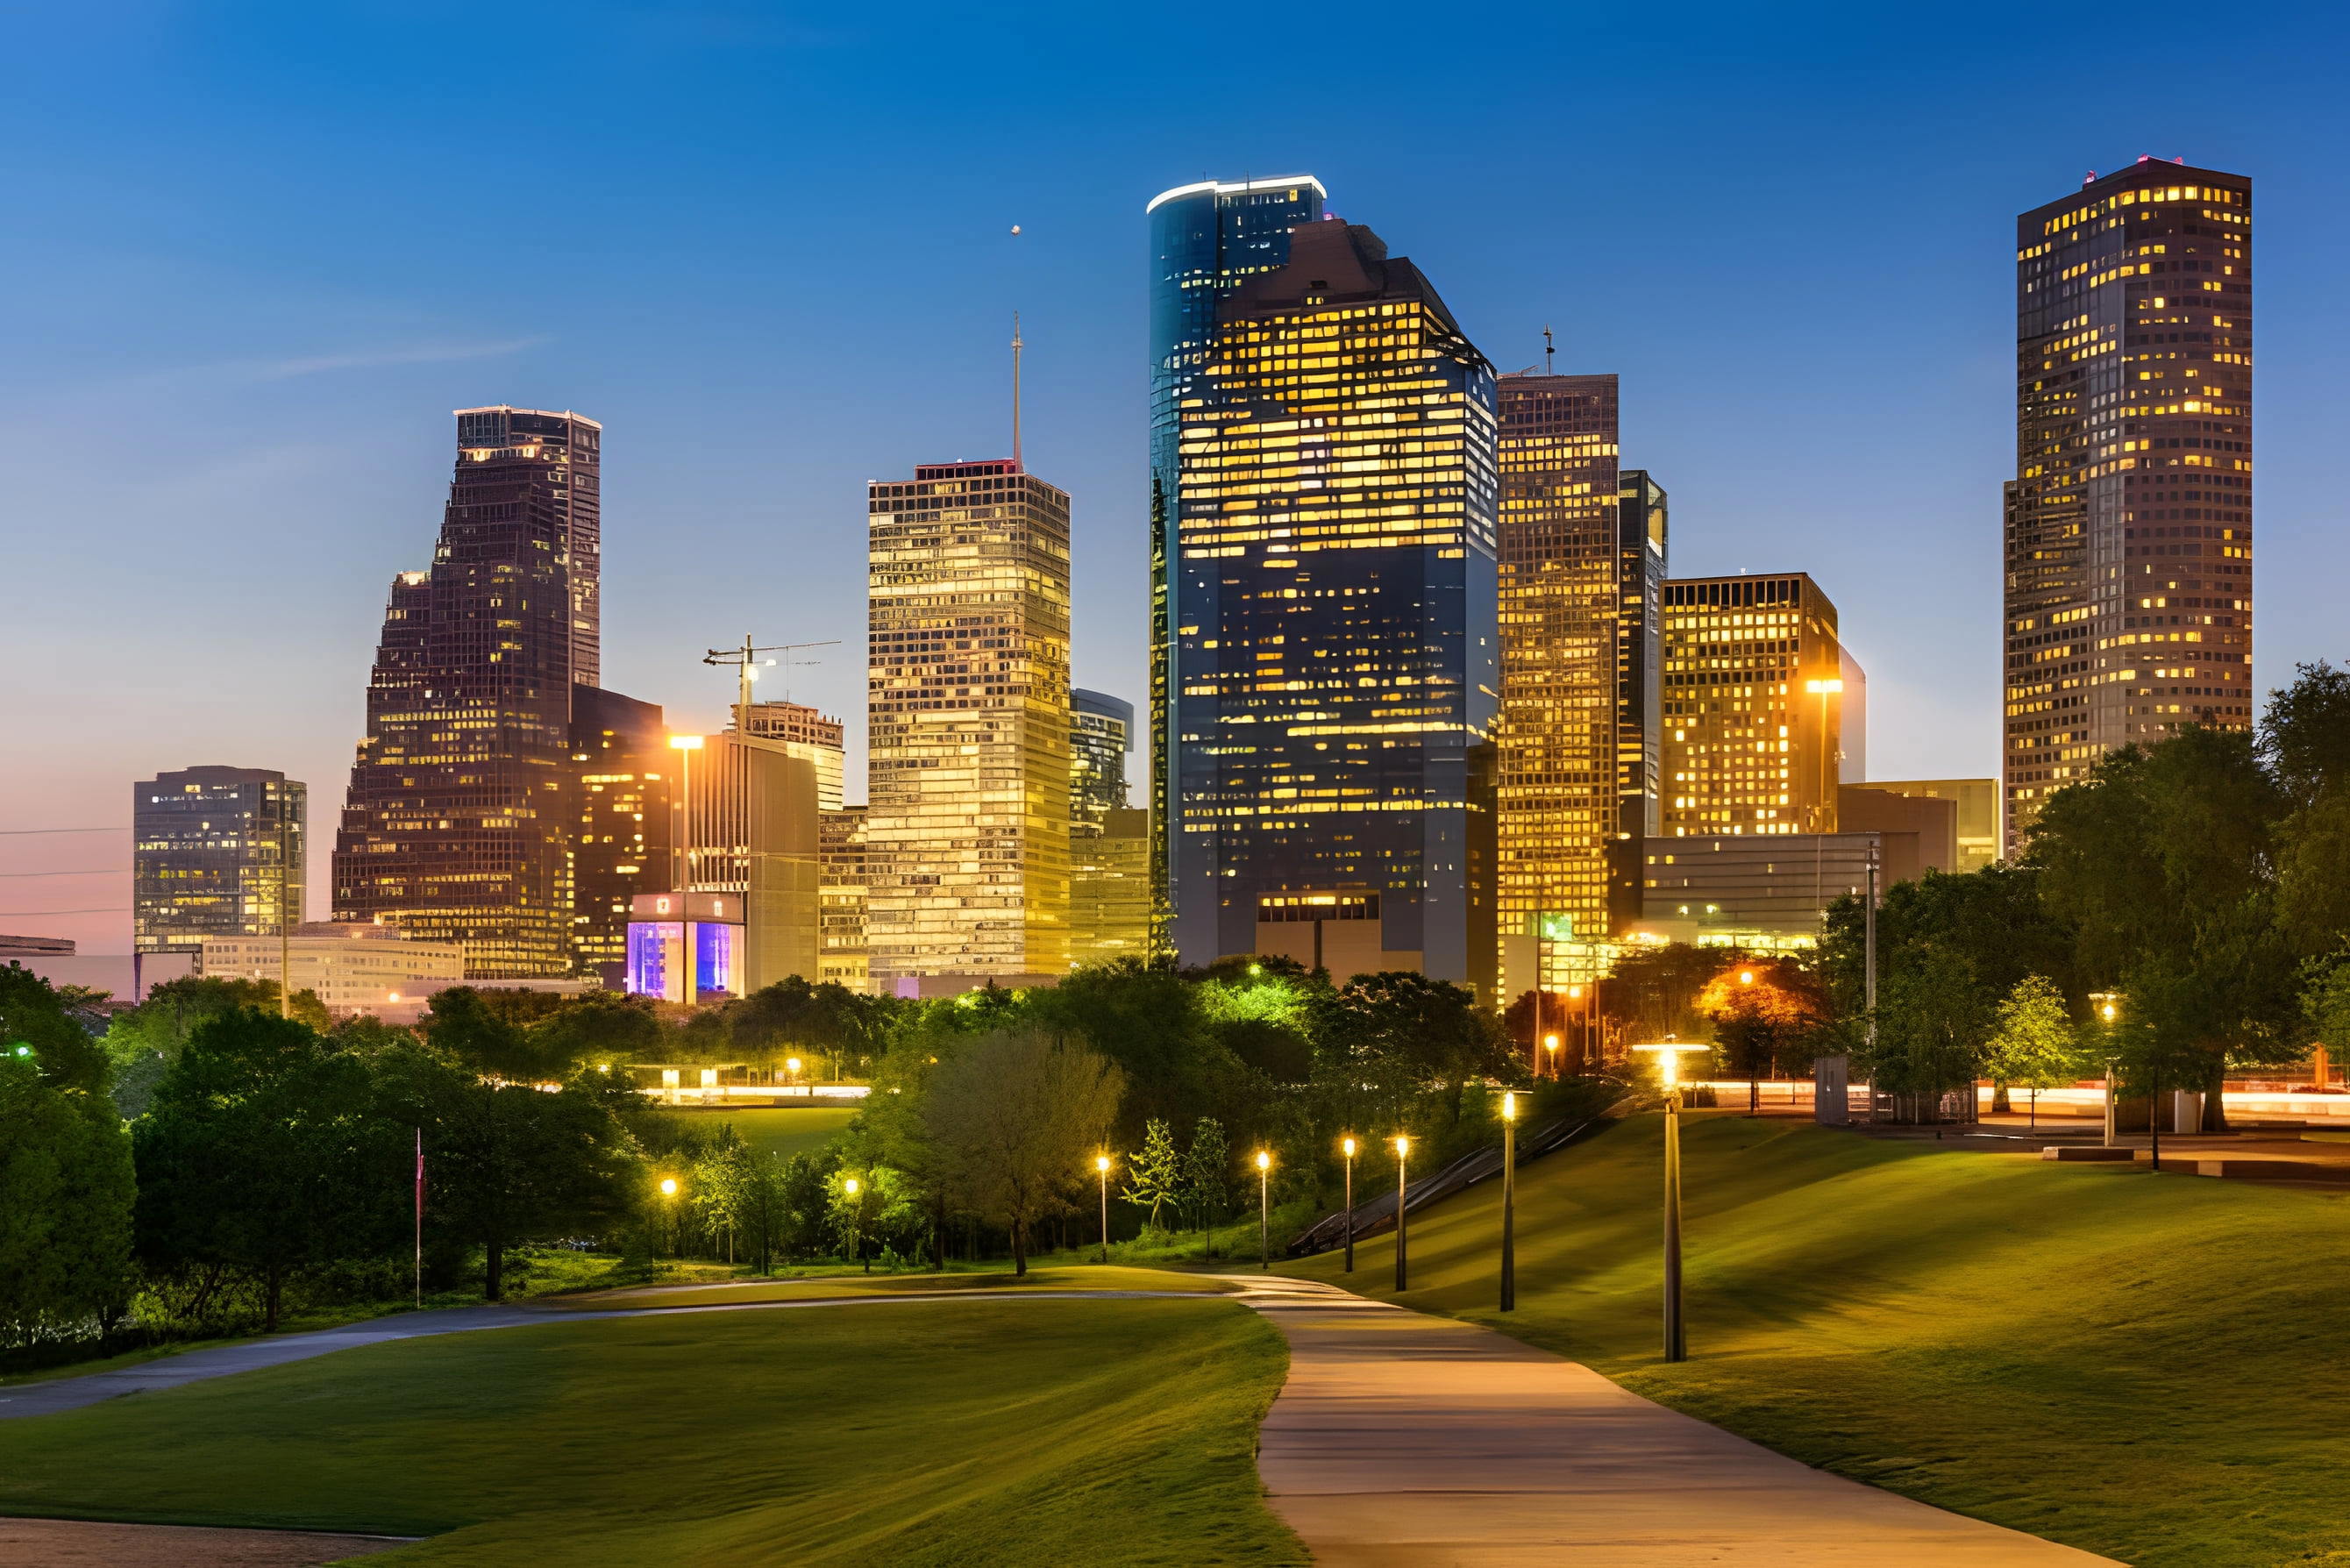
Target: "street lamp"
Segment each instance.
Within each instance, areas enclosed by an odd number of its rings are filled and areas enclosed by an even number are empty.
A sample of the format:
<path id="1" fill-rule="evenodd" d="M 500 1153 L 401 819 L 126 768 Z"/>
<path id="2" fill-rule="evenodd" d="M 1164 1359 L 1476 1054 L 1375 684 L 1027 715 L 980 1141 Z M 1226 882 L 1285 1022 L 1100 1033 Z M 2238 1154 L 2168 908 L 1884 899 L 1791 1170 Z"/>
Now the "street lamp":
<path id="1" fill-rule="evenodd" d="M 1514 1124 L 1516 1116 L 1516 1098 L 1513 1093 L 1504 1092 L 1502 1107 L 1504 1136 L 1503 1180 L 1503 1211 L 1500 1291 L 1500 1311 L 1507 1312 L 1514 1310 Z"/>
<path id="2" fill-rule="evenodd" d="M 702 735 L 671 734 L 667 743 L 681 753 L 677 814 L 678 830 L 672 855 L 672 865 L 677 873 L 676 889 L 681 895 L 690 890 L 693 876 L 691 836 L 691 754 L 703 748 L 704 739 Z M 695 1001 L 690 957 L 685 1000 L 690 1003 Z"/>
<path id="3" fill-rule="evenodd" d="M 1357 1141 L 1353 1136 L 1347 1136 L 1341 1140 L 1344 1158 L 1346 1213 L 1344 1272 L 1351 1273 L 1354 1266 L 1355 1231 L 1353 1219 L 1352 1185 L 1353 1164 L 1357 1151 Z"/>
<path id="4" fill-rule="evenodd" d="M 785 1066 L 793 1085 L 796 1086 L 803 1064 L 801 1059 L 795 1056 L 786 1058 Z"/>
<path id="5" fill-rule="evenodd" d="M 1111 1166 L 1110 1158 L 1105 1153 L 1097 1155 L 1095 1162 L 1100 1187 L 1100 1262 L 1107 1264 L 1107 1178 Z"/>
<path id="6" fill-rule="evenodd" d="M 679 1183 L 674 1177 L 663 1177 L 659 1183 L 659 1190 L 664 1201 L 663 1209 L 666 1224 L 671 1232 L 672 1256 L 678 1255 L 678 1237 L 675 1210 L 675 1201 L 679 1189 Z"/>
<path id="7" fill-rule="evenodd" d="M 1579 1068 L 1586 1064 L 1590 1051 L 1590 1004 L 1585 1002 L 1585 988 L 1579 984 L 1569 987 L 1570 999 L 1578 1003 L 1576 1023 L 1578 1031 L 1578 1059 Z M 1552 1059 L 1553 1075 L 1556 1077 L 1556 1059 L 1555 1052 Z"/>
<path id="8" fill-rule="evenodd" d="M 2117 1133 L 2117 1106 L 2111 1041 L 2108 1037 L 2104 1087 L 2104 1147 L 2115 1147 Z M 2117 1019 L 2119 993 L 2112 992 L 2090 992 L 2090 998 L 2103 1024 L 2110 1031 Z"/>
<path id="9" fill-rule="evenodd" d="M 844 1193 L 851 1200 L 850 1210 L 851 1235 L 853 1253 L 862 1262 L 865 1273 L 870 1273 L 869 1261 L 864 1257 L 862 1246 L 861 1220 L 862 1201 L 860 1198 L 861 1184 L 858 1179 L 853 1176 L 845 1178 L 843 1185 Z"/>
<path id="10" fill-rule="evenodd" d="M 1555 1033 L 1544 1036 L 1544 1045 L 1549 1054 L 1547 1065 L 1549 1075 L 1555 1078 L 1558 1075 L 1557 1062 L 1557 1053 L 1560 1047 L 1560 1038 Z"/>
<path id="11" fill-rule="evenodd" d="M 1397 1155 L 1398 1177 L 1397 1210 L 1395 1220 L 1395 1290 L 1399 1293 L 1407 1288 L 1408 1264 L 1406 1228 L 1407 1164 L 1410 1139 L 1408 1136 L 1399 1135 L 1393 1139 Z"/>
<path id="12" fill-rule="evenodd" d="M 1664 1359 L 1670 1364 L 1687 1360 L 1683 1315 L 1681 1255 L 1681 1209 L 1679 1118 L 1680 1094 L 1678 1063 L 1680 1053 L 1708 1051 L 1711 1047 L 1702 1044 L 1669 1041 L 1662 1044 L 1633 1046 L 1634 1050 L 1659 1053 L 1665 1091 L 1664 1342 Z"/>
<path id="13" fill-rule="evenodd" d="M 1261 1272 L 1269 1270 L 1269 1169 L 1271 1162 L 1270 1153 L 1261 1148 L 1254 1157 L 1254 1162 L 1260 1177 L 1260 1217 Z"/>

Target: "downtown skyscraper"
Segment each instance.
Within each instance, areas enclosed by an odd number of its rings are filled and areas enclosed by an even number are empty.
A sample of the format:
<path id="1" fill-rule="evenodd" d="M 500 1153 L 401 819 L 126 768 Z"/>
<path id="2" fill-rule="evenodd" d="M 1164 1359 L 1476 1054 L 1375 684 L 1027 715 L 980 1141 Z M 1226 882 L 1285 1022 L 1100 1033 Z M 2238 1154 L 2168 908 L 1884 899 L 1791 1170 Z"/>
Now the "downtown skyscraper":
<path id="1" fill-rule="evenodd" d="M 1032 474 L 1016 459 L 919 465 L 910 481 L 869 484 L 868 802 L 864 826 L 868 961 L 874 988 L 885 992 L 933 976 L 1009 983 L 1066 973 L 1069 962 L 1070 836 L 1069 496 Z"/>
<path id="2" fill-rule="evenodd" d="M 1151 256 L 1149 286 L 1150 418 L 1149 731 L 1149 807 L 1154 920 L 1169 918 L 1170 794 L 1180 691 L 1174 677 L 1173 566 L 1179 556 L 1180 431 L 1183 406 L 1201 394 L 1201 376 L 1216 332 L 1219 306 L 1248 278 L 1285 263 L 1293 227 L 1322 219 L 1326 192 L 1310 174 L 1230 182 L 1204 181 L 1162 192 L 1146 206 Z"/>
<path id="3" fill-rule="evenodd" d="M 575 966 L 570 835 L 574 689 L 595 685 L 598 669 L 599 424 L 577 414 L 496 406 L 458 410 L 456 466 L 432 566 L 395 578 L 367 697 L 367 731 L 359 743 L 332 864 L 336 920 L 395 922 L 410 937 L 462 943 L 470 976 L 493 979 L 565 975 Z"/>
<path id="4" fill-rule="evenodd" d="M 2144 159 L 2017 218 L 2017 476 L 2005 490 L 2003 807 L 2007 852 L 2019 849 L 2042 803 L 2122 745 L 2154 742 L 2185 724 L 2251 725 L 2251 186 L 2248 177 Z"/>
<path id="5" fill-rule="evenodd" d="M 274 770 L 210 765 L 161 773 L 134 784 L 132 846 L 135 950 L 140 953 L 199 951 L 207 938 L 276 936 L 302 921 L 307 857 L 307 785 Z"/>
<path id="6" fill-rule="evenodd" d="M 1496 949 L 1490 898 L 1492 726 L 1500 682 L 1495 618 L 1495 376 L 1420 271 L 1365 227 L 1325 220 L 1295 228 L 1285 265 L 1249 279 L 1220 306 L 1206 358 L 1180 410 L 1178 514 L 1172 576 L 1174 770 L 1171 837 L 1175 944 L 1187 963 L 1253 951 L 1285 952 L 1346 975 L 1387 968 L 1491 987 Z"/>

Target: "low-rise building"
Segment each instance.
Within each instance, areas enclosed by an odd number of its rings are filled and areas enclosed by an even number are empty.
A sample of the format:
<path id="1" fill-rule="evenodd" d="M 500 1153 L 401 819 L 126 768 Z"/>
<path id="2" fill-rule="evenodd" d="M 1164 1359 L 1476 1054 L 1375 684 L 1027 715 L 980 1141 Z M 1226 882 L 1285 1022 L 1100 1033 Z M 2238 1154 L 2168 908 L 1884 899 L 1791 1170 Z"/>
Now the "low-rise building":
<path id="1" fill-rule="evenodd" d="M 312 992 L 333 1017 L 369 1014 L 390 1023 L 412 1023 L 422 1014 L 434 992 L 466 981 L 464 954 L 460 943 L 405 940 L 395 926 L 369 923 L 307 922 L 297 926 L 290 938 L 213 937 L 203 941 L 197 973 L 206 977 L 279 981 L 284 961 L 290 959 L 294 992 Z"/>

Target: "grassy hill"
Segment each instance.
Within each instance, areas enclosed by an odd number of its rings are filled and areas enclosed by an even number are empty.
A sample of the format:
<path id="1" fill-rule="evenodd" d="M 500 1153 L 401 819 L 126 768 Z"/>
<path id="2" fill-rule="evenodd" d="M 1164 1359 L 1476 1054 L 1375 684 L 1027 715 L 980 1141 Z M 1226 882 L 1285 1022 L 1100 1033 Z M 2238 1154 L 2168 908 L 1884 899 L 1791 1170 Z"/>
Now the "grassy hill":
<path id="1" fill-rule="evenodd" d="M 1929 1501 L 2153 1568 L 2350 1563 L 2350 1511 L 2342 1501 L 2350 1420 L 2350 1210 L 2341 1197 L 1869 1138 L 1794 1123 L 1705 1113 L 1684 1121 L 1690 1362 L 1673 1367 L 1658 1359 L 1661 1117 L 1639 1116 L 1520 1173 L 1518 1312 L 1494 1311 L 1499 1186 L 1484 1185 L 1411 1221 L 1412 1306 L 1471 1318 L 1591 1365 L 1629 1387 L 1804 1459 Z M 1392 1299 L 1392 1241 L 1385 1236 L 1358 1249 L 1357 1272 L 1342 1276 L 1335 1253 L 1284 1269 Z"/>
<path id="2" fill-rule="evenodd" d="M 1244 1307 L 1201 1300 L 921 1303 L 579 1322 L 393 1343 L 0 1427 L 0 1512 L 433 1534 L 434 1538 L 369 1563 L 628 1568 L 645 1563 L 960 1566 L 1054 1563 L 1303 1565 L 1305 1552 L 1262 1503 L 1253 1461 L 1255 1428 L 1285 1373 L 1279 1334 Z"/>

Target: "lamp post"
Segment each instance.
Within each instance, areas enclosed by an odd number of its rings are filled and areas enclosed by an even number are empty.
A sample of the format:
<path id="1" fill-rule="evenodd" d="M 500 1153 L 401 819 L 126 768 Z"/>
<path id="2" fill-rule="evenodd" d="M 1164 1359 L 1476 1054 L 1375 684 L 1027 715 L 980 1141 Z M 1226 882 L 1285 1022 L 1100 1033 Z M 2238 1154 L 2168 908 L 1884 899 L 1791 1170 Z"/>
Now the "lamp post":
<path id="1" fill-rule="evenodd" d="M 1584 985 L 1578 984 L 1569 987 L 1569 998 L 1577 1004 L 1575 1024 L 1577 1034 L 1577 1058 L 1579 1071 L 1585 1067 L 1589 1054 L 1589 1005 L 1585 1000 L 1586 993 Z M 1552 1076 L 1557 1076 L 1557 1057 L 1555 1050 L 1552 1056 Z"/>
<path id="2" fill-rule="evenodd" d="M 1819 831 L 1821 823 L 1825 821 L 1835 797 L 1829 781 L 1833 750 L 1828 743 L 1828 700 L 1831 695 L 1841 693 L 1845 685 L 1840 678 L 1806 680 L 1804 690 L 1819 697 L 1819 743 L 1821 753 L 1821 801 L 1814 815 L 1813 830 Z"/>
<path id="3" fill-rule="evenodd" d="M 1681 1195 L 1679 1121 L 1680 1093 L 1678 1062 L 1680 1054 L 1711 1049 L 1706 1044 L 1669 1041 L 1662 1044 L 1633 1046 L 1634 1050 L 1658 1053 L 1666 1094 L 1664 1160 L 1665 1173 L 1663 1338 L 1665 1361 L 1675 1364 L 1687 1359 L 1682 1293 L 1681 1241 Z"/>
<path id="4" fill-rule="evenodd" d="M 795 1056 L 786 1058 L 785 1066 L 792 1086 L 797 1086 L 799 1075 L 802 1068 L 802 1060 Z"/>
<path id="5" fill-rule="evenodd" d="M 1107 1153 L 1097 1155 L 1095 1161 L 1100 1189 L 1100 1262 L 1107 1264 L 1107 1179 L 1112 1162 Z"/>
<path id="6" fill-rule="evenodd" d="M 1408 1258 L 1406 1227 L 1407 1164 L 1410 1139 L 1405 1135 L 1398 1135 L 1394 1140 L 1397 1155 L 1398 1184 L 1395 1226 L 1395 1290 L 1399 1293 L 1408 1287 Z"/>
<path id="7" fill-rule="evenodd" d="M 1342 1138 L 1345 1177 L 1345 1201 L 1346 1205 L 1344 1272 L 1351 1274 L 1354 1265 L 1355 1230 L 1353 1220 L 1352 1181 L 1353 1167 L 1358 1143 L 1353 1136 Z"/>
<path id="8" fill-rule="evenodd" d="M 678 1244 L 675 1209 L 675 1201 L 680 1185 L 674 1177 L 663 1177 L 659 1183 L 659 1189 L 663 1200 L 663 1210 L 671 1244 L 672 1256 L 677 1255 Z"/>
<path id="9" fill-rule="evenodd" d="M 2091 992 L 2091 1001 L 2095 1003 L 2098 1015 L 2107 1033 L 2106 1070 L 2104 1076 L 2104 1147 L 2115 1147 L 2117 1132 L 2117 1111 L 2113 1057 L 2111 1052 L 2111 1030 L 2117 1017 L 2116 992 Z"/>
<path id="10" fill-rule="evenodd" d="M 1504 1137 L 1503 1178 L 1502 1239 L 1499 1310 L 1507 1312 L 1514 1310 L 1514 1127 L 1517 1102 L 1513 1093 L 1504 1092 L 1502 1108 Z"/>
<path id="11" fill-rule="evenodd" d="M 856 1176 L 844 1179 L 843 1191 L 851 1201 L 850 1208 L 851 1237 L 853 1252 L 863 1264 L 865 1272 L 870 1274 L 869 1262 L 864 1259 L 862 1245 L 861 1222 L 861 1183 Z"/>
<path id="12" fill-rule="evenodd" d="M 1261 1148 L 1254 1157 L 1254 1162 L 1260 1177 L 1260 1220 L 1261 1272 L 1269 1270 L 1269 1170 L 1271 1160 L 1270 1153 Z"/>
<path id="13" fill-rule="evenodd" d="M 1558 1075 L 1557 1056 L 1561 1043 L 1559 1035 L 1555 1033 L 1544 1036 L 1543 1043 L 1547 1053 L 1547 1066 L 1548 1075 L 1555 1078 Z"/>

